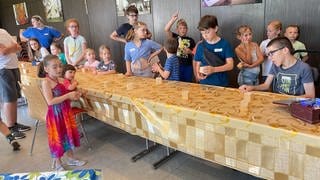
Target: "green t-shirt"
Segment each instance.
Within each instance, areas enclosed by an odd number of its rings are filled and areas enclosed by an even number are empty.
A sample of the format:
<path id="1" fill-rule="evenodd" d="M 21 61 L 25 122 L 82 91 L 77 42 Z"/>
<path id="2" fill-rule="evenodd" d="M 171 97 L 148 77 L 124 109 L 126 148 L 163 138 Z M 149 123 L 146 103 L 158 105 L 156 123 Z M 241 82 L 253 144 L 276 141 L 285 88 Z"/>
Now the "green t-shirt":
<path id="1" fill-rule="evenodd" d="M 58 56 L 62 64 L 65 65 L 67 64 L 66 60 L 65 55 L 64 53 L 59 53 Z"/>

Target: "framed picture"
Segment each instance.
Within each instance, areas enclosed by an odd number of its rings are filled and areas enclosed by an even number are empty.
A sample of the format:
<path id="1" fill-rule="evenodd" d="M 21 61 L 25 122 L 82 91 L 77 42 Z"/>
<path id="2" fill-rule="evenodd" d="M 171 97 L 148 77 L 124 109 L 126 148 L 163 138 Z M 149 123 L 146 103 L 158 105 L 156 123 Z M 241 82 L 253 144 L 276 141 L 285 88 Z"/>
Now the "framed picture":
<path id="1" fill-rule="evenodd" d="M 63 22 L 63 16 L 61 0 L 42 0 L 45 9 L 45 13 L 46 21 L 49 22 Z"/>
<path id="2" fill-rule="evenodd" d="M 24 1 L 23 3 L 13 4 L 13 8 L 16 24 L 17 25 L 23 25 L 28 23 L 28 15 L 27 11 L 26 4 Z"/>
<path id="3" fill-rule="evenodd" d="M 202 0 L 202 7 L 210 7 L 215 6 L 232 5 L 245 4 L 262 3 L 262 0 Z"/>
<path id="4" fill-rule="evenodd" d="M 139 14 L 139 15 L 144 14 L 150 14 L 151 12 L 151 0 L 116 0 L 117 11 L 117 15 L 120 16 L 125 16 L 125 11 L 129 5 L 130 6 L 133 5 L 137 7 Z"/>

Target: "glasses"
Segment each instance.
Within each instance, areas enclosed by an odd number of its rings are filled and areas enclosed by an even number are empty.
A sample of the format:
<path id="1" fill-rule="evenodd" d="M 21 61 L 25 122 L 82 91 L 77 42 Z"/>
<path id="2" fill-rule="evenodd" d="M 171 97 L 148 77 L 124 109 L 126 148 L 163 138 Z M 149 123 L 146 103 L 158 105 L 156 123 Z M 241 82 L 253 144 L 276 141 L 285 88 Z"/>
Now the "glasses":
<path id="1" fill-rule="evenodd" d="M 281 47 L 279 48 L 268 52 L 267 55 L 268 57 L 272 57 L 274 54 L 276 52 L 285 48 L 286 47 Z"/>
<path id="2" fill-rule="evenodd" d="M 139 15 L 135 14 L 130 14 L 127 16 L 133 17 L 137 17 Z"/>
<path id="3" fill-rule="evenodd" d="M 69 28 L 78 28 L 78 26 L 69 26 Z"/>

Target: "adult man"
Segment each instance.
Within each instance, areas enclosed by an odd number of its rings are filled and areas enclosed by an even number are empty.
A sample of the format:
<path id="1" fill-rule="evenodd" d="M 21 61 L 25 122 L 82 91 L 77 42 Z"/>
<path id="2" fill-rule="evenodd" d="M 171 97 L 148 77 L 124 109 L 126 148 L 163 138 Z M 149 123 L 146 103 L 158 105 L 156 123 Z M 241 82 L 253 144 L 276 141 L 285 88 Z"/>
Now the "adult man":
<path id="1" fill-rule="evenodd" d="M 21 48 L 6 30 L 0 28 L 0 101 L 3 106 L 3 111 L 4 115 L 7 120 L 7 125 L 15 139 L 20 139 L 25 137 L 24 131 L 27 131 L 31 129 L 29 126 L 22 125 L 17 123 L 17 99 L 20 95 L 20 88 L 18 82 L 20 79 L 20 73 L 18 67 L 18 61 L 17 57 L 15 53 L 21 50 Z"/>

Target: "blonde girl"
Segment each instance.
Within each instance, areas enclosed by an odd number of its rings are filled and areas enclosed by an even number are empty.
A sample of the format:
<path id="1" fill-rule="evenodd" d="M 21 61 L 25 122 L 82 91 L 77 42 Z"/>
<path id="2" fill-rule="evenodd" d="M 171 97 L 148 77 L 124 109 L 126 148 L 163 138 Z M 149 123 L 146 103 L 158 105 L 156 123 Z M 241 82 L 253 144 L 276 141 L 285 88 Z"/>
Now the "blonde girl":
<path id="1" fill-rule="evenodd" d="M 125 51 L 126 71 L 126 75 L 130 76 L 132 75 L 136 76 L 151 77 L 153 76 L 151 69 L 151 65 L 150 62 L 152 58 L 159 54 L 162 50 L 162 49 L 161 45 L 152 40 L 146 39 L 148 34 L 147 26 L 145 23 L 141 22 L 137 22 L 133 24 L 133 29 L 129 30 L 129 31 L 126 37 L 127 42 L 125 46 Z"/>
<path id="2" fill-rule="evenodd" d="M 235 48 L 235 52 L 240 62 L 238 65 L 238 67 L 240 70 L 238 77 L 238 82 L 239 86 L 246 84 L 247 85 L 258 85 L 259 83 L 260 64 L 263 62 L 263 56 L 261 51 L 257 43 L 253 42 L 252 41 L 252 28 L 247 25 L 243 25 L 237 28 L 237 38 L 242 42 Z"/>
<path id="3" fill-rule="evenodd" d="M 261 50 L 264 56 L 264 60 L 262 64 L 262 83 L 265 81 L 268 75 L 272 65 L 272 61 L 267 57 L 267 46 L 270 41 L 275 38 L 280 36 L 282 28 L 282 23 L 278 20 L 272 20 L 274 21 L 270 21 L 267 27 L 267 39 L 261 42 L 260 47 Z"/>

